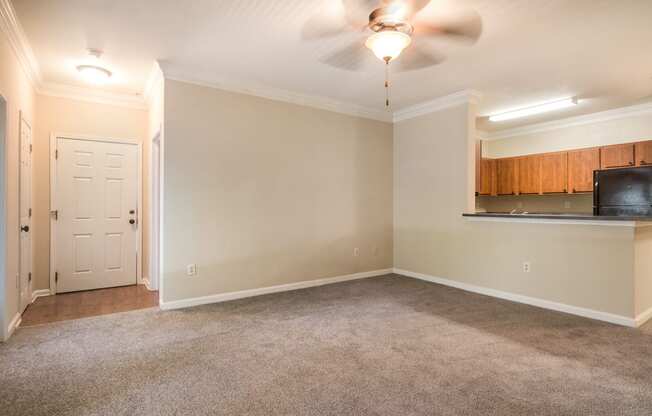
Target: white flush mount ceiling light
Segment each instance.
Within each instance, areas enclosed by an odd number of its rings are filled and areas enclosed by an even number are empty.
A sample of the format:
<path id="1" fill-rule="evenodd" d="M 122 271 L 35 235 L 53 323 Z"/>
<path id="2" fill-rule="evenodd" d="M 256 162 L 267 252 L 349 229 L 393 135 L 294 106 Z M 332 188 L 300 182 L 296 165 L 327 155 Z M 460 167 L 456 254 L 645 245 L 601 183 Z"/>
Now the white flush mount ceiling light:
<path id="1" fill-rule="evenodd" d="M 93 58 L 93 62 L 79 65 L 76 68 L 82 77 L 88 82 L 96 84 L 101 84 L 107 82 L 113 76 L 111 71 L 99 65 L 99 60 L 102 54 L 101 50 L 89 49 L 89 53 Z"/>
<path id="2" fill-rule="evenodd" d="M 489 117 L 489 121 L 496 122 L 510 120 L 548 112 L 574 106 L 578 104 L 578 99 L 575 97 L 553 101 L 533 106 L 497 114 Z"/>
<path id="3" fill-rule="evenodd" d="M 112 75 L 111 71 L 101 67 L 93 65 L 78 65 L 77 70 L 79 71 L 83 78 L 90 82 L 95 83 L 102 83 L 107 81 Z"/>

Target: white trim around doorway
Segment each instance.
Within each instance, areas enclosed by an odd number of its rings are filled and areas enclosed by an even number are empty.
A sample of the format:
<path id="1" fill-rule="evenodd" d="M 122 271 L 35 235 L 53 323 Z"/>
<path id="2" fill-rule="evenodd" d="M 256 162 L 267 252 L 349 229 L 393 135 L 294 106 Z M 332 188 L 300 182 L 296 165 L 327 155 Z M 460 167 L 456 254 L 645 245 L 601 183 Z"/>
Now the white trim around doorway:
<path id="1" fill-rule="evenodd" d="M 56 221 L 51 213 L 57 209 L 56 188 L 56 160 L 57 138 L 117 143 L 136 145 L 138 150 L 138 162 L 137 171 L 138 177 L 137 184 L 138 192 L 137 201 L 138 205 L 137 209 L 138 215 L 137 244 L 138 249 L 137 258 L 137 284 L 144 284 L 142 271 L 143 261 L 143 217 L 146 214 L 143 209 L 143 182 L 142 143 L 133 139 L 114 138 L 101 136 L 93 136 L 77 134 L 52 133 L 50 136 L 50 268 L 49 272 L 50 276 L 50 294 L 56 294 L 55 272 L 56 270 Z"/>

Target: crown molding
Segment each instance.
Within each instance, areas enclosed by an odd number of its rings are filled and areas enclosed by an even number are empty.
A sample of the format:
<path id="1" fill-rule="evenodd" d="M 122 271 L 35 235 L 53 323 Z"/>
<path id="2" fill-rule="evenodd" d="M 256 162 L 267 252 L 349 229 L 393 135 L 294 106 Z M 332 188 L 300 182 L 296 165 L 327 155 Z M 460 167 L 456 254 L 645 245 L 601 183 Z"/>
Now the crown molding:
<path id="1" fill-rule="evenodd" d="M 168 68 L 164 66 L 162 70 L 165 79 L 187 83 L 195 85 L 248 95 L 329 111 L 347 115 L 392 123 L 392 114 L 389 112 L 334 100 L 328 98 L 298 93 L 286 90 L 269 87 L 240 84 L 228 82 L 210 82 L 199 80 L 187 75 Z"/>
<path id="2" fill-rule="evenodd" d="M 457 106 L 463 104 L 477 104 L 481 98 L 481 94 L 479 92 L 472 90 L 465 90 L 444 96 L 422 103 L 411 106 L 394 112 L 393 117 L 393 121 L 394 123 L 417 117 L 423 115 L 439 111 L 446 108 Z"/>
<path id="3" fill-rule="evenodd" d="M 101 104 L 144 110 L 148 108 L 144 99 L 140 94 L 134 94 L 114 93 L 93 88 L 89 88 L 55 83 L 46 83 L 36 87 L 36 93 L 40 95 Z"/>
<path id="4" fill-rule="evenodd" d="M 484 140 L 497 140 L 526 135 L 556 130 L 566 128 L 614 120 L 630 117 L 652 114 L 652 102 L 649 102 L 640 104 L 603 111 L 594 113 L 534 124 L 493 132 L 483 132 L 482 136 Z"/>
<path id="5" fill-rule="evenodd" d="M 0 0 L 0 29 L 6 36 L 27 76 L 34 87 L 41 83 L 41 76 L 39 66 L 32 49 L 22 28 L 18 20 L 10 0 Z"/>
<path id="6" fill-rule="evenodd" d="M 153 97 L 154 97 L 154 92 L 157 86 L 164 82 L 164 78 L 163 73 L 158 61 L 155 61 L 153 64 L 143 90 L 143 97 L 148 106 L 151 106 Z"/>

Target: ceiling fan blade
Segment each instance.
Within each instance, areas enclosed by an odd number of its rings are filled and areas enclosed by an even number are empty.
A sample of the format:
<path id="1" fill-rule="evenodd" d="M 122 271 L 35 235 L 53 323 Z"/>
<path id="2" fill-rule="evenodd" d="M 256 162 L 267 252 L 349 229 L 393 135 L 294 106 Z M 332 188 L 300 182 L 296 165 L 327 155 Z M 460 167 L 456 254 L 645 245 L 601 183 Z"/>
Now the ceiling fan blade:
<path id="1" fill-rule="evenodd" d="M 482 32 L 482 20 L 480 16 L 477 12 L 468 10 L 452 16 L 439 19 L 435 22 L 415 22 L 414 27 L 414 32 L 416 35 L 449 36 L 455 38 L 462 39 L 474 42 L 479 38 Z"/>
<path id="2" fill-rule="evenodd" d="M 408 13 L 406 17 L 410 18 L 415 15 L 429 4 L 432 0 L 398 0 L 398 2 L 406 4 L 408 7 Z M 390 3 L 396 2 L 397 0 L 384 0 Z"/>
<path id="3" fill-rule="evenodd" d="M 411 45 L 397 58 L 396 63 L 399 72 L 411 71 L 421 69 L 442 63 L 446 58 L 443 56 L 430 51 L 427 51 L 419 45 Z"/>
<path id="4" fill-rule="evenodd" d="M 352 44 L 334 52 L 319 60 L 322 61 L 321 62 L 333 67 L 346 70 L 353 71 L 359 70 L 363 66 L 369 55 L 363 44 L 356 42 Z"/>
<path id="5" fill-rule="evenodd" d="M 369 14 L 376 8 L 382 7 L 384 1 L 380 0 L 341 0 L 344 7 L 346 18 L 354 27 L 369 25 Z"/>

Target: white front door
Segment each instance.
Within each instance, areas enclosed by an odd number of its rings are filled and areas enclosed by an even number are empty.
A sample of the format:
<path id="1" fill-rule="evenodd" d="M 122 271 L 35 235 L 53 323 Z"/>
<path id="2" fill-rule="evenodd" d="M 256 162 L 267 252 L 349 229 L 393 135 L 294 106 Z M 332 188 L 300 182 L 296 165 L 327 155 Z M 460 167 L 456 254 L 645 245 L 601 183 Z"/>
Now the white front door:
<path id="1" fill-rule="evenodd" d="M 56 205 L 57 215 L 55 253 L 56 287 L 57 292 L 65 292 L 137 284 L 137 235 L 138 147 L 131 144 L 59 138 L 57 142 L 56 179 Z"/>
<path id="2" fill-rule="evenodd" d="M 32 135 L 31 128 L 28 123 L 24 120 L 21 113 L 20 122 L 20 165 L 19 186 L 20 244 L 20 312 L 22 313 L 31 302 L 32 294 L 32 241 L 31 236 L 33 231 L 31 221 L 32 211 L 31 207 L 32 169 L 31 157 L 32 143 Z"/>

